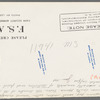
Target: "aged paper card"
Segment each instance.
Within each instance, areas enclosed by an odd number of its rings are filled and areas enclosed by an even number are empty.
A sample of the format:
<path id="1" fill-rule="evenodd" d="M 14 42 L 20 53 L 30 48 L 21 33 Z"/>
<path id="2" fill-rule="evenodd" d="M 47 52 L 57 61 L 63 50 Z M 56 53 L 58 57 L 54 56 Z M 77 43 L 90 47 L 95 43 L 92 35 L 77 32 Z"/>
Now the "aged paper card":
<path id="1" fill-rule="evenodd" d="M 83 97 L 96 96 L 100 96 L 100 38 L 100 3 L 65 3 L 60 2 L 56 3 L 51 2 L 49 3 L 43 2 L 45 3 L 39 3 L 35 2 L 35 3 L 29 2 L 31 3 L 0 3 L 0 98 L 43 98 L 48 97 L 46 98 L 63 97 Z"/>

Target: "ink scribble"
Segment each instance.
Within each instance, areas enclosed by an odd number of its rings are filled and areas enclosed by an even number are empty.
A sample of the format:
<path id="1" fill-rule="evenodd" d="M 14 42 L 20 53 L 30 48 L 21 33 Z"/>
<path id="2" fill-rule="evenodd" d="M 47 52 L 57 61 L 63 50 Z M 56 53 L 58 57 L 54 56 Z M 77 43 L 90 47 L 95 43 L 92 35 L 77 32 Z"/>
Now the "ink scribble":
<path id="1" fill-rule="evenodd" d="M 43 72 L 44 76 L 45 75 L 46 67 L 44 56 L 43 53 L 42 55 L 40 51 L 38 51 L 39 58 L 38 59 L 38 63 L 40 68 Z"/>
<path id="2" fill-rule="evenodd" d="M 89 52 L 87 53 L 89 62 L 92 66 L 93 70 L 95 65 L 96 65 L 95 60 L 93 49 L 92 50 L 89 44 L 88 46 Z"/>

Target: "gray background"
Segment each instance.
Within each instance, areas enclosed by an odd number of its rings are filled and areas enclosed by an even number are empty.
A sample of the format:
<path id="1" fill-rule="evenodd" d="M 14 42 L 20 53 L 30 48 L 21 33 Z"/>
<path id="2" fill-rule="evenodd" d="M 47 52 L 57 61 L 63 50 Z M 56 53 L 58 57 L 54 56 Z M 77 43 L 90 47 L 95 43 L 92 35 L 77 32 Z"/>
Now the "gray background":
<path id="1" fill-rule="evenodd" d="M 86 97 L 80 98 L 82 97 L 75 98 L 77 97 L 73 98 L 75 97 L 71 98 L 41 98 L 37 99 L 39 98 L 35 99 L 31 98 L 31 99 L 30 98 L 24 99 L 9 99 L 7 100 L 100 100 L 100 98 L 98 97 Z M 6 99 L 2 99 L 5 100 L 6 100 Z"/>
<path id="2" fill-rule="evenodd" d="M 100 0 L 0 0 L 0 2 L 100 2 Z M 7 99 L 9 100 L 100 100 L 100 97 L 74 97 L 76 98 L 72 97 L 74 98 L 43 98 L 35 99 L 37 98 L 32 99 L 34 98 L 20 99 Z M 5 100 L 6 100 L 6 99 L 2 99 Z M 0 98 L 0 100 L 1 100 L 1 99 Z"/>
<path id="3" fill-rule="evenodd" d="M 99 2 L 100 0 L 0 0 L 0 2 Z"/>

